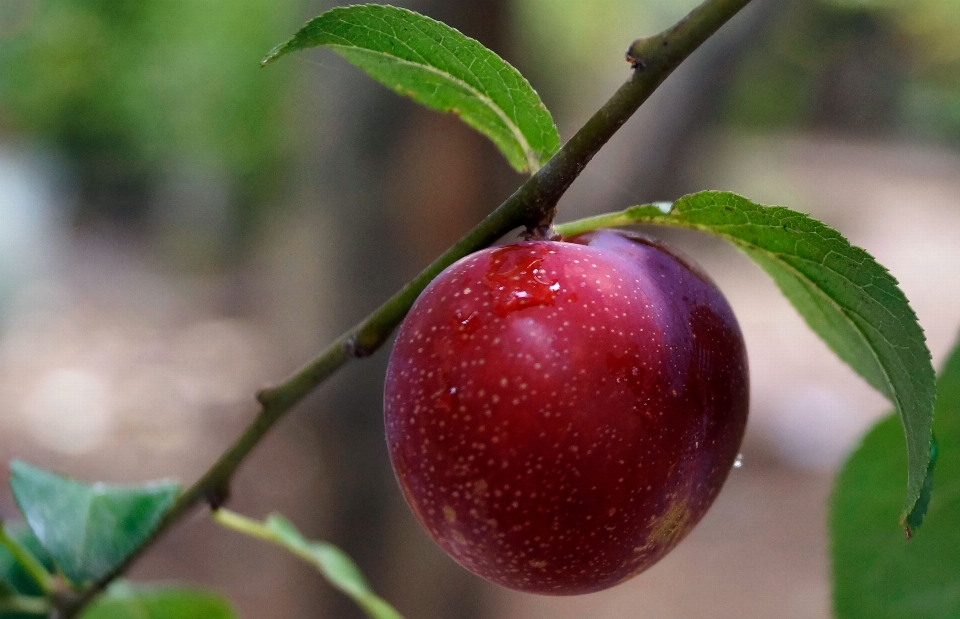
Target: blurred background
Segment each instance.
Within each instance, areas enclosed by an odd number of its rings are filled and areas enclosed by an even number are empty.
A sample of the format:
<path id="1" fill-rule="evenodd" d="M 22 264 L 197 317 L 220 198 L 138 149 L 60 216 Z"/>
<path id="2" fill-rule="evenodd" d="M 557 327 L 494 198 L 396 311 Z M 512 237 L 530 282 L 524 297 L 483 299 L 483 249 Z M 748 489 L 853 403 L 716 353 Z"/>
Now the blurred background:
<path id="1" fill-rule="evenodd" d="M 193 481 L 256 412 L 251 393 L 288 373 L 382 301 L 522 183 L 488 142 L 458 122 L 396 97 L 328 51 L 311 51 L 259 69 L 263 54 L 333 2 L 299 0 L 1 0 L 0 5 L 0 461 L 18 457 L 90 480 L 125 482 L 170 476 Z M 960 3 L 950 0 L 757 0 L 681 68 L 593 162 L 561 203 L 560 218 L 570 219 L 703 189 L 725 189 L 811 213 L 867 249 L 898 278 L 926 330 L 935 363 L 943 361 L 960 323 Z M 445 557 L 418 528 L 394 484 L 382 435 L 381 383 L 388 350 L 346 368 L 281 424 L 242 469 L 234 488 L 233 508 L 256 517 L 281 510 L 307 534 L 337 543 L 356 558 L 377 589 L 409 618 L 825 618 L 831 614 L 825 516 L 833 473 L 865 429 L 890 407 L 806 329 L 764 274 L 731 248 L 703 236 L 657 230 L 701 262 L 729 296 L 746 335 L 752 372 L 752 413 L 742 461 L 706 519 L 672 554 L 642 576 L 606 592 L 565 600 L 508 593 L 471 576 Z M 398 3 L 447 22 L 499 52 L 528 77 L 553 113 L 566 140 L 629 74 L 623 54 L 632 39 L 658 31 L 692 8 L 693 0 L 412 0 Z M 245 618 L 355 618 L 361 616 L 312 571 L 278 550 L 219 530 L 197 512 L 136 566 L 134 577 L 211 586 L 228 594 Z M 0 493 L 0 518 L 17 517 L 5 484 Z"/>

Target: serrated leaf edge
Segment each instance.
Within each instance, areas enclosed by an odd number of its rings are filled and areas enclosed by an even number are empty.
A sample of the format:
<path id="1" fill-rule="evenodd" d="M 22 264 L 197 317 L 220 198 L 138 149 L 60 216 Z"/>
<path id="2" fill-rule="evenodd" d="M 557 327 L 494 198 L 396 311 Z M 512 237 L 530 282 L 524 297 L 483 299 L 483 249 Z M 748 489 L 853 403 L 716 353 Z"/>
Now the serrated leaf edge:
<path id="1" fill-rule="evenodd" d="M 518 171 L 533 173 L 539 170 L 543 163 L 557 153 L 558 147 L 551 152 L 540 152 L 533 149 L 520 129 L 506 114 L 504 110 L 491 99 L 463 81 L 428 64 L 418 64 L 387 53 L 358 46 L 332 43 L 309 45 L 309 47 L 327 47 L 335 51 L 339 48 L 348 49 L 352 52 L 362 52 L 386 57 L 398 62 L 422 69 L 427 69 L 435 74 L 446 78 L 468 91 L 486 104 L 488 108 L 492 109 L 508 129 L 520 147 L 527 167 Z M 273 47 L 261 61 L 261 66 L 265 66 L 285 55 L 306 48 L 290 49 L 299 34 L 312 23 L 328 14 L 345 12 L 351 9 L 366 7 L 386 8 L 434 22 L 457 33 L 468 41 L 479 46 L 483 50 L 491 54 L 515 72 L 520 79 L 537 97 L 539 108 L 546 110 L 545 106 L 536 91 L 525 77 L 510 63 L 475 39 L 440 21 L 407 8 L 371 3 L 334 7 L 307 22 L 288 40 Z M 554 134 L 559 139 L 555 123 L 547 111 Z M 411 22 L 410 25 L 429 37 L 416 23 Z M 405 45 L 401 39 L 394 37 Z"/>
<path id="2" fill-rule="evenodd" d="M 629 208 L 626 212 L 638 218 L 634 223 L 645 223 L 685 228 L 722 238 L 742 251 L 746 249 L 764 254 L 795 275 L 800 281 L 816 290 L 821 290 L 816 284 L 777 254 L 721 231 L 722 226 L 713 227 L 682 221 L 676 211 L 677 205 L 684 200 L 707 194 L 731 196 L 761 208 L 776 208 L 757 203 L 731 192 L 715 192 L 707 191 L 685 196 L 674 202 L 668 211 L 657 205 L 651 206 L 643 205 Z M 902 424 L 908 434 L 914 430 L 913 422 L 902 412 L 907 409 L 894 387 L 888 371 L 872 347 L 868 347 L 882 374 L 890 393 Z M 926 473 L 930 466 L 930 460 L 928 455 L 925 475 L 921 477 L 919 487 L 908 494 L 906 505 L 901 513 L 900 524 L 908 527 L 908 520 L 918 521 L 922 519 L 922 515 L 914 513 L 919 503 L 926 477 Z M 849 315 L 846 309 L 825 293 L 823 297 L 827 299 L 852 326 L 865 341 L 869 342 L 860 326 Z M 857 248 L 885 271 L 899 291 L 899 283 L 893 275 L 865 250 Z M 848 276 L 838 272 L 822 263 L 818 265 L 852 283 Z M 809 215 L 793 211 L 795 215 L 803 217 L 833 230 Z M 893 348 L 898 348 L 879 331 L 876 332 Z M 917 320 L 916 314 L 906 301 L 913 320 Z M 932 423 L 930 434 L 927 440 L 927 450 L 932 440 Z M 848 242 L 841 234 L 840 237 L 851 247 L 856 247 Z M 655 213 L 645 209 L 656 209 Z M 833 346 L 827 343 L 834 352 Z M 911 446 L 907 443 L 908 452 Z M 894 315 L 894 320 L 900 320 Z M 797 256 L 801 260 L 807 259 Z"/>
<path id="3" fill-rule="evenodd" d="M 347 46 L 331 44 L 322 45 L 335 51 L 339 48 L 348 49 L 354 52 L 358 51 L 372 55 L 385 57 L 398 64 L 403 64 L 441 76 L 470 93 L 490 108 L 507 127 L 523 152 L 527 167 L 524 171 L 534 173 L 541 167 L 539 153 L 532 148 L 519 128 L 506 114 L 504 110 L 491 99 L 467 83 L 452 75 L 427 64 L 418 64 L 384 52 L 380 52 L 357 46 Z"/>

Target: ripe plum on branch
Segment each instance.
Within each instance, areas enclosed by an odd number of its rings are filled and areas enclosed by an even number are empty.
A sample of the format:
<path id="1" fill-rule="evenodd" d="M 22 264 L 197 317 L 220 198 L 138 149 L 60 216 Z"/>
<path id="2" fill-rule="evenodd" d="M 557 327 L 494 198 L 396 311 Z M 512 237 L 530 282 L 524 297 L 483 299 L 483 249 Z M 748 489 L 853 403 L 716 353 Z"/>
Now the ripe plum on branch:
<path id="1" fill-rule="evenodd" d="M 656 242 L 605 229 L 573 238 L 568 242 L 530 241 L 478 251 L 447 268 L 420 296 L 400 330 L 388 369 L 385 398 L 387 440 L 396 475 L 414 513 L 435 541 L 461 565 L 491 581 L 510 588 L 545 594 L 579 594 L 611 587 L 646 569 L 673 548 L 703 516 L 723 485 L 741 444 L 748 411 L 748 377 L 744 342 L 735 318 L 723 295 L 699 268 Z"/>

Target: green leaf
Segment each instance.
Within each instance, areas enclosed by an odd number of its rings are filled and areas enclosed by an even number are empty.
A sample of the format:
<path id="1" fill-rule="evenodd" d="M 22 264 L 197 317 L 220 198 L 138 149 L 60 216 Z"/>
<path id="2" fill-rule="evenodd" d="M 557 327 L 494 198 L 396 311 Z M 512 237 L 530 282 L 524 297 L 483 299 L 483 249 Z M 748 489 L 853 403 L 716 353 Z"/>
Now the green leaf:
<path id="1" fill-rule="evenodd" d="M 291 523 L 279 515 L 271 514 L 263 524 L 225 509 L 220 509 L 215 514 L 216 521 L 221 525 L 251 536 L 279 545 L 316 567 L 333 586 L 354 600 L 366 613 L 372 619 L 404 619 L 401 615 L 388 603 L 373 592 L 358 568 L 351 558 L 338 548 L 329 543 L 306 540 Z"/>
<path id="2" fill-rule="evenodd" d="M 895 405 L 905 430 L 907 447 L 907 499 L 899 521 L 908 525 L 921 521 L 924 504 L 920 499 L 931 462 L 931 432 L 935 387 L 935 378 L 923 332 L 910 305 L 892 275 L 864 250 L 852 245 L 836 231 L 806 215 L 781 207 L 759 205 L 730 192 L 702 192 L 681 198 L 666 212 L 656 206 L 638 206 L 624 212 L 630 223 L 648 223 L 691 228 L 719 236 L 733 243 L 767 272 L 814 331 L 848 364 Z"/>
<path id="3" fill-rule="evenodd" d="M 169 481 L 156 482 L 138 486 L 124 487 L 101 484 L 88 485 L 50 473 L 21 461 L 14 461 L 11 465 L 12 475 L 10 484 L 15 498 L 32 531 L 66 577 L 75 584 L 82 584 L 96 579 L 108 573 L 149 536 L 180 492 L 180 485 Z"/>
<path id="4" fill-rule="evenodd" d="M 35 619 L 47 616 L 46 612 L 30 612 L 17 608 L 19 600 L 40 600 L 43 592 L 39 586 L 26 570 L 18 563 L 11 552 L 0 544 L 0 619 Z M 22 524 L 10 525 L 3 523 L 6 535 L 17 542 L 21 547 L 26 549 L 52 573 L 53 564 L 28 527 Z"/>
<path id="5" fill-rule="evenodd" d="M 318 46 L 328 47 L 387 87 L 435 110 L 454 113 L 469 125 L 492 140 L 516 170 L 535 172 L 559 149 L 559 136 L 551 116 L 535 91 L 517 70 L 482 44 L 437 21 L 405 9 L 376 5 L 361 5 L 335 8 L 308 22 L 292 39 L 274 48 L 264 60 L 264 65 L 290 52 Z"/>
<path id="6" fill-rule="evenodd" d="M 123 581 L 119 581 L 110 587 L 105 595 L 100 597 L 82 613 L 81 619 L 234 619 L 236 615 L 231 606 L 217 595 L 199 590 L 168 587 L 155 587 L 135 586 Z"/>
<path id="7" fill-rule="evenodd" d="M 32 597 L 13 594 L 5 594 L 0 590 L 0 619 L 41 619 L 50 615 L 50 603 L 46 598 L 40 597 Z"/>
<path id="8" fill-rule="evenodd" d="M 372 619 L 402 619 L 401 615 L 386 602 L 374 594 L 360 571 L 350 557 L 338 548 L 328 543 L 307 541 L 289 521 L 276 514 L 271 514 L 265 522 L 265 527 L 274 534 L 278 543 L 314 565 L 332 585 L 356 601 Z"/>
<path id="9" fill-rule="evenodd" d="M 16 593 L 21 595 L 36 596 L 42 595 L 43 591 L 26 570 L 17 561 L 11 552 L 5 547 L 0 544 L 0 583 L 4 583 Z M 29 528 L 24 523 L 12 525 L 4 524 L 6 534 L 29 552 L 52 574 L 55 569 L 52 560 Z"/>
<path id="10" fill-rule="evenodd" d="M 11 553 L 5 548 L 0 545 L 0 619 L 32 619 L 45 616 L 45 613 L 29 613 L 11 609 L 15 596 L 40 596 L 43 592 L 26 571 L 16 561 Z M 8 534 L 23 546 L 29 548 L 39 559 L 43 559 L 45 553 L 26 526 L 7 528 Z M 53 565 L 47 564 L 51 569 Z"/>
<path id="11" fill-rule="evenodd" d="M 960 610 L 960 482 L 960 347 L 956 347 L 939 377 L 934 431 L 939 440 L 936 473 L 937 492 L 930 500 L 923 533 L 908 541 L 892 520 L 897 510 L 906 458 L 900 447 L 902 433 L 893 415 L 884 419 L 869 432 L 838 475 L 831 506 L 830 525 L 835 615 L 840 619 L 943 619 L 957 617 Z"/>

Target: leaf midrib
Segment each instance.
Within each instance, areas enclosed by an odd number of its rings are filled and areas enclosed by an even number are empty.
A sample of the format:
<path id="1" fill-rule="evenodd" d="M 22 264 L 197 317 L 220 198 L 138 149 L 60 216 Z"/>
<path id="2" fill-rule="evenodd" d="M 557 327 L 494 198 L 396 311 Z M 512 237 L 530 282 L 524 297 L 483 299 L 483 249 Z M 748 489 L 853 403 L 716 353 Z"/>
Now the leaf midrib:
<path id="1" fill-rule="evenodd" d="M 87 503 L 84 516 L 83 535 L 77 553 L 77 563 L 73 569 L 78 572 L 87 572 L 90 571 L 81 567 L 88 564 L 87 557 L 89 549 L 90 529 L 91 516 L 94 500 L 97 496 L 96 491 L 91 491 L 87 497 Z"/>
<path id="2" fill-rule="evenodd" d="M 521 148 L 530 173 L 534 173 L 540 168 L 540 164 L 533 150 L 520 129 L 505 112 L 490 98 L 468 83 L 447 72 L 427 64 L 421 64 L 401 58 L 391 54 L 353 45 L 347 45 L 327 43 L 323 45 L 335 50 L 343 49 L 382 57 L 396 63 L 405 65 L 432 73 L 444 78 L 467 91 L 491 109 L 503 123 Z"/>

